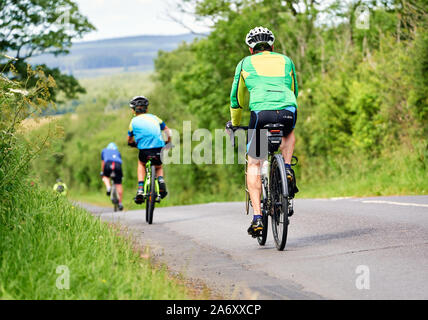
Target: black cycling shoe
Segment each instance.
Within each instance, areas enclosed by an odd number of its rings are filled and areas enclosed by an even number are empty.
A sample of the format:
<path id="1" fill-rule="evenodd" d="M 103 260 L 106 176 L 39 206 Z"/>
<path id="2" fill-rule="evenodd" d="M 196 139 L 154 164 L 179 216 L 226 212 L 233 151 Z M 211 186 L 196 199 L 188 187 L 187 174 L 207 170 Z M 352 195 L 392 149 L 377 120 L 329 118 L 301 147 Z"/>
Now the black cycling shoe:
<path id="1" fill-rule="evenodd" d="M 258 220 L 253 220 L 250 226 L 247 231 L 249 235 L 250 235 L 254 238 L 258 237 L 261 233 L 263 230 L 264 226 L 261 218 L 256 219 Z"/>
<path id="2" fill-rule="evenodd" d="M 161 199 L 165 198 L 166 197 L 168 193 L 166 188 L 166 184 L 165 184 L 164 180 L 158 180 L 159 184 L 159 191 Z"/>
<path id="3" fill-rule="evenodd" d="M 289 193 L 291 198 L 294 198 L 294 195 L 299 192 L 299 189 L 297 188 L 294 170 L 291 168 L 286 168 L 286 174 L 288 182 L 289 189 Z"/>
<path id="4" fill-rule="evenodd" d="M 119 211 L 122 211 L 124 208 L 122 204 L 119 204 L 118 207 Z"/>
<path id="5" fill-rule="evenodd" d="M 135 196 L 134 200 L 136 204 L 141 204 L 143 203 L 145 199 L 144 195 L 144 191 L 141 189 L 140 188 L 137 192 L 136 197 Z"/>
<path id="6" fill-rule="evenodd" d="M 111 189 L 107 189 L 106 191 L 106 195 L 109 196 L 111 195 Z"/>

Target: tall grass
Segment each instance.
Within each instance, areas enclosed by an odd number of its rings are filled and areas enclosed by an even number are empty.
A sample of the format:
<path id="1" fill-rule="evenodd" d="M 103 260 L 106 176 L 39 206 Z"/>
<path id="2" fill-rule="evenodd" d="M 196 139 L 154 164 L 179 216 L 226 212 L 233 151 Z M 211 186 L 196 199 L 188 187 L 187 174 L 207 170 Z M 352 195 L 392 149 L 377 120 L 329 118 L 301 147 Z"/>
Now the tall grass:
<path id="1" fill-rule="evenodd" d="M 376 158 L 369 158 L 359 155 L 347 158 L 337 159 L 332 163 L 314 164 L 307 166 L 306 170 L 300 175 L 298 180 L 299 186 L 302 191 L 298 196 L 308 198 L 355 196 L 353 197 L 399 195 L 421 195 L 428 194 L 428 150 L 426 146 L 426 142 L 421 141 L 410 148 L 405 146 L 401 146 L 393 150 L 388 151 Z"/>
<path id="2" fill-rule="evenodd" d="M 30 170 L 32 161 L 38 154 L 46 151 L 46 143 L 56 137 L 57 131 L 46 130 L 42 140 L 25 140 L 18 129 L 22 120 L 32 114 L 40 114 L 49 104 L 48 86 L 55 86 L 54 79 L 46 78 L 40 73 L 40 80 L 37 87 L 28 92 L 17 83 L 0 74 L 0 102 L 1 106 L 0 139 L 0 299 L 187 299 L 190 295 L 186 286 L 171 278 L 165 269 L 154 268 L 147 256 L 134 249 L 133 244 L 129 238 L 125 238 L 119 230 L 100 221 L 81 208 L 77 207 L 48 189 L 41 188 L 34 177 L 37 170 Z"/>
<path id="3" fill-rule="evenodd" d="M 117 229 L 110 227 L 89 215 L 85 210 L 72 205 L 65 199 L 41 190 L 36 186 L 32 186 L 21 183 L 19 188 L 14 188 L 15 196 L 8 194 L 11 207 L 1 212 L 0 236 L 0 297 L 16 299 L 185 299 L 189 297 L 186 287 L 169 278 L 167 270 L 157 270 L 132 247 L 132 242 L 123 238 Z M 65 266 L 69 271 L 69 290 L 57 286 L 57 282 L 61 281 L 62 271 L 59 266 Z"/>

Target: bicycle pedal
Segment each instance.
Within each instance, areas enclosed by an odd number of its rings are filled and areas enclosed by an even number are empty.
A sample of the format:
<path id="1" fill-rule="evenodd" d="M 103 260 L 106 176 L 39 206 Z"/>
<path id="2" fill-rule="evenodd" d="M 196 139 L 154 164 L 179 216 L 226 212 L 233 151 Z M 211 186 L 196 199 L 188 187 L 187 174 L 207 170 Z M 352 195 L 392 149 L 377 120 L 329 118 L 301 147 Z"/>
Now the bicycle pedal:
<path id="1" fill-rule="evenodd" d="M 137 204 L 141 204 L 143 203 L 145 199 L 144 195 L 138 195 L 134 198 L 134 202 Z"/>
<path id="2" fill-rule="evenodd" d="M 257 238 L 258 236 L 257 232 L 256 234 L 252 229 L 252 231 L 248 231 L 248 235 L 249 235 L 253 238 Z"/>

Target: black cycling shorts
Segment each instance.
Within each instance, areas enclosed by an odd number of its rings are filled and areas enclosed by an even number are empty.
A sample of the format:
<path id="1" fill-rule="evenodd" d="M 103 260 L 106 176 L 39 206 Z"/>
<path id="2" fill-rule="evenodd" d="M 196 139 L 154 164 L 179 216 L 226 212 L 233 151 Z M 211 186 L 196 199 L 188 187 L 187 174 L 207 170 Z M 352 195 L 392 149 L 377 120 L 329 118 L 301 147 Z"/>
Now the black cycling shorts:
<path id="1" fill-rule="evenodd" d="M 158 166 L 158 165 L 162 165 L 161 156 L 161 152 L 162 148 L 153 148 L 151 149 L 140 149 L 139 152 L 139 159 L 142 163 L 146 164 L 150 158 L 152 164 Z"/>
<path id="2" fill-rule="evenodd" d="M 262 130 L 265 125 L 272 123 L 274 124 L 279 123 L 284 125 L 283 129 L 283 136 L 286 137 L 292 132 L 295 126 L 297 118 L 297 111 L 294 107 L 294 112 L 286 109 L 278 110 L 274 110 L 252 111 L 251 114 L 248 133 L 248 140 L 247 151 L 249 156 L 256 159 L 265 159 L 268 154 L 268 145 L 267 130 Z"/>
<path id="3" fill-rule="evenodd" d="M 123 176 L 121 163 L 109 161 L 107 161 L 104 166 L 103 176 L 110 177 L 113 171 L 114 171 L 115 175 L 113 178 L 113 182 L 116 184 L 122 184 L 122 180 Z"/>

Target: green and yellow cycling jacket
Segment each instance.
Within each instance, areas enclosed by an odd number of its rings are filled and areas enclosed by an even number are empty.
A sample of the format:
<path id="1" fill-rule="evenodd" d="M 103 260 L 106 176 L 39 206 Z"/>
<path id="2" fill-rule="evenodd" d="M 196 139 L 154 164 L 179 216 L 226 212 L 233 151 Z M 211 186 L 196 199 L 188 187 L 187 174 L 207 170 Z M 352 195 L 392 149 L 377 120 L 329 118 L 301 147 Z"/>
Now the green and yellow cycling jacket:
<path id="1" fill-rule="evenodd" d="M 280 110 L 292 106 L 297 107 L 298 86 L 294 64 L 290 58 L 282 54 L 266 51 L 246 57 L 240 61 L 236 68 L 234 79 L 231 92 L 231 109 L 232 125 L 236 126 L 240 125 L 242 108 L 247 105 L 251 111 L 268 110 Z"/>

